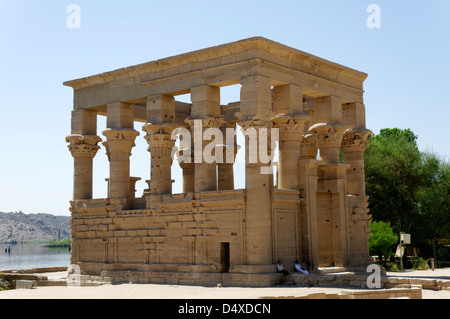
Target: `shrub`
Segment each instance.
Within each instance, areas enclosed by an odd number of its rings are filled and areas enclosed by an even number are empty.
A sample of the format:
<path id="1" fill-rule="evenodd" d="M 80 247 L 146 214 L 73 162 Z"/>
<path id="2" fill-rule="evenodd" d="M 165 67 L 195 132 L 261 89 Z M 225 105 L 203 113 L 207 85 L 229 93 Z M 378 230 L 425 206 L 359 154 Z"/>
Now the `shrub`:
<path id="1" fill-rule="evenodd" d="M 424 270 L 429 269 L 429 264 L 428 266 L 429 260 L 430 259 L 425 259 L 421 257 L 411 256 L 410 259 L 410 261 L 412 265 L 412 269 L 417 270 Z"/>
<path id="2" fill-rule="evenodd" d="M 2 278 L 1 280 L 0 278 L 0 291 L 7 290 L 9 289 L 10 284 L 9 280 L 6 280 Z M 0 274 L 1 277 L 4 274 Z"/>
<path id="3" fill-rule="evenodd" d="M 389 222 L 377 221 L 372 220 L 370 226 L 370 231 L 372 235 L 369 238 L 369 244 L 370 254 L 373 255 L 384 256 L 386 261 L 389 260 L 389 256 L 393 255 L 392 246 L 396 244 L 398 240 L 398 236 L 394 234 Z"/>

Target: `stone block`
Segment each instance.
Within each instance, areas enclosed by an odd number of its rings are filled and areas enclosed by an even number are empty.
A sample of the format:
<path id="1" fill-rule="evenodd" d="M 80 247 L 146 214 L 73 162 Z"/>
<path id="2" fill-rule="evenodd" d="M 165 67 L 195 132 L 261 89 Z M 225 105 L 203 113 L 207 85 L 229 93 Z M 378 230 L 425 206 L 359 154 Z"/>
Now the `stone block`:
<path id="1" fill-rule="evenodd" d="M 167 224 L 167 228 L 170 229 L 183 229 L 183 223 L 181 222 L 170 222 L 168 223 Z"/>
<path id="2" fill-rule="evenodd" d="M 194 228 L 190 229 L 187 229 L 187 234 L 191 236 L 198 236 L 203 234 L 202 229 Z"/>
<path id="3" fill-rule="evenodd" d="M 181 224 L 183 224 L 182 228 L 187 229 L 194 228 L 198 226 L 198 223 L 193 221 L 185 221 Z"/>
<path id="4" fill-rule="evenodd" d="M 118 129 L 123 128 L 133 128 L 133 120 L 134 112 L 133 105 L 121 102 L 116 102 L 107 104 L 107 128 L 114 128 Z"/>
<path id="5" fill-rule="evenodd" d="M 195 221 L 198 222 L 205 221 L 207 218 L 206 214 L 200 213 L 194 213 L 193 216 Z"/>
<path id="6" fill-rule="evenodd" d="M 201 231 L 202 229 L 202 234 L 205 236 L 210 236 L 218 234 L 218 229 L 216 228 L 202 228 Z"/>
<path id="7" fill-rule="evenodd" d="M 37 286 L 37 281 L 35 280 L 16 280 L 16 289 L 29 289 L 36 288 Z"/>
<path id="8" fill-rule="evenodd" d="M 444 290 L 448 289 L 449 287 L 450 289 L 450 280 L 437 280 L 437 282 L 436 283 L 439 288 L 439 289 Z"/>
<path id="9" fill-rule="evenodd" d="M 177 220 L 181 222 L 193 222 L 194 220 L 194 218 L 192 214 L 181 214 L 177 216 Z"/>

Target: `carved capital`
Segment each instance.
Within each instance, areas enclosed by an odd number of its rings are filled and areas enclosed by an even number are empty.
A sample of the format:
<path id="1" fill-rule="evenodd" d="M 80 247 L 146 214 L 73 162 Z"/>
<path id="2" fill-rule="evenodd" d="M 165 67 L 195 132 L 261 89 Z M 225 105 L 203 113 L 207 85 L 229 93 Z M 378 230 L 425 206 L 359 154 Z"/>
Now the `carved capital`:
<path id="1" fill-rule="evenodd" d="M 172 151 L 175 144 L 176 135 L 172 135 L 173 131 L 175 128 L 173 124 L 154 124 L 148 123 L 143 126 L 143 130 L 148 134 L 144 137 L 147 142 L 149 146 L 147 150 L 151 153 L 152 159 L 163 159 L 167 160 L 172 161 Z"/>
<path id="2" fill-rule="evenodd" d="M 124 156 L 131 156 L 131 150 L 135 145 L 134 140 L 140 133 L 133 129 L 109 129 L 109 128 L 103 131 L 103 135 L 107 138 L 107 142 L 103 143 L 107 149 L 107 154 L 109 154 L 110 159 L 115 159 L 118 156 L 112 154 L 118 153 L 122 153 L 122 155 L 117 155 L 121 158 Z"/>
<path id="3" fill-rule="evenodd" d="M 309 128 L 309 132 L 314 133 L 316 139 L 316 143 L 319 149 L 333 148 L 340 148 L 341 146 L 344 133 L 347 128 L 344 124 L 334 124 L 318 123 Z"/>
<path id="4" fill-rule="evenodd" d="M 147 123 L 141 128 L 148 134 L 146 135 L 161 134 L 165 134 L 172 135 L 173 132 L 175 128 L 176 128 L 174 124 L 170 123 L 161 123 L 155 124 L 151 123 Z"/>
<path id="5" fill-rule="evenodd" d="M 343 138 L 342 144 L 342 148 L 344 153 L 357 152 L 365 152 L 366 149 L 369 142 L 368 140 L 372 135 L 372 131 L 367 129 L 355 130 L 351 129 L 346 131 Z"/>
<path id="6" fill-rule="evenodd" d="M 311 134 L 309 134 L 302 136 L 300 143 L 300 156 L 303 158 L 314 158 L 317 156 L 318 148 L 316 143 L 316 139 L 315 135 Z"/>
<path id="7" fill-rule="evenodd" d="M 145 136 L 145 139 L 149 145 L 148 151 L 149 150 L 150 151 L 157 148 L 161 148 L 172 149 L 175 143 L 175 140 L 172 140 L 171 135 L 167 134 L 163 134 L 157 133 L 159 134 L 153 134 Z"/>
<path id="8" fill-rule="evenodd" d="M 280 141 L 300 141 L 303 137 L 304 132 L 305 124 L 308 120 L 308 116 L 296 115 L 282 115 L 274 118 L 272 120 L 274 127 L 279 129 L 279 137 Z"/>
<path id="9" fill-rule="evenodd" d="M 189 118 L 184 121 L 188 123 L 191 129 L 202 129 L 202 134 L 206 129 L 211 128 L 220 128 L 225 120 L 221 117 L 201 117 L 197 118 Z"/>
<path id="10" fill-rule="evenodd" d="M 101 148 L 96 144 L 101 141 L 101 138 L 95 135 L 80 135 L 74 134 L 66 137 L 66 142 L 70 143 L 68 146 L 69 150 L 74 158 L 94 158 L 97 152 Z"/>
<path id="11" fill-rule="evenodd" d="M 237 123 L 245 133 L 246 130 L 250 128 L 253 128 L 257 130 L 263 128 L 265 128 L 269 130 L 271 128 L 273 128 L 273 123 L 269 120 L 245 120 L 243 121 L 237 122 Z"/>

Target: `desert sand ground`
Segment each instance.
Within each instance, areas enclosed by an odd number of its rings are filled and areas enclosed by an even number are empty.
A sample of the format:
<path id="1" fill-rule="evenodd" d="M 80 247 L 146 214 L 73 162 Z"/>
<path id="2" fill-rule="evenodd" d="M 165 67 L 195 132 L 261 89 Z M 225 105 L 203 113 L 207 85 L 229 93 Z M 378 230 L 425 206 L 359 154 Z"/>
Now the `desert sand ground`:
<path id="1" fill-rule="evenodd" d="M 106 285 L 87 287 L 39 287 L 32 289 L 23 289 L 3 291 L 0 292 L 0 299 L 256 299 L 263 297 L 296 296 L 297 297 L 317 293 L 338 294 L 344 291 L 353 290 L 340 287 L 318 287 L 278 286 L 267 288 L 215 287 L 182 286 L 176 285 L 141 284 L 106 284 Z M 445 280 L 450 280 L 450 268 L 420 271 L 388 272 L 388 276 L 405 276 L 415 278 L 425 278 Z M 433 291 L 424 289 L 422 293 L 423 299 L 450 299 L 450 290 Z M 58 279 L 67 277 L 67 272 L 58 272 L 54 273 L 43 273 L 50 279 Z"/>

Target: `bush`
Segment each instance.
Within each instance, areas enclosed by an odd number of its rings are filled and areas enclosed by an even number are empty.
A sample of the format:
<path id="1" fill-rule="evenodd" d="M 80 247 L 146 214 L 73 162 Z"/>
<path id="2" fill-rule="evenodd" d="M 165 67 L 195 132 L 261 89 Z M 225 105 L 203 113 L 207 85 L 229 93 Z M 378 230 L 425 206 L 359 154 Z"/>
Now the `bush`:
<path id="1" fill-rule="evenodd" d="M 7 290 L 9 289 L 10 284 L 9 280 L 0 279 L 0 291 Z M 0 276 L 2 275 L 1 273 Z"/>
<path id="2" fill-rule="evenodd" d="M 398 236 L 394 234 L 389 222 L 375 221 L 372 220 L 370 226 L 370 231 L 372 235 L 369 238 L 369 244 L 370 254 L 373 255 L 384 256 L 386 261 L 390 259 L 388 258 L 393 255 L 392 248 L 398 241 Z"/>
<path id="3" fill-rule="evenodd" d="M 409 259 L 412 265 L 412 269 L 415 270 L 425 270 L 429 269 L 429 265 L 428 264 L 430 260 L 431 259 L 425 259 L 421 257 L 411 256 Z"/>

